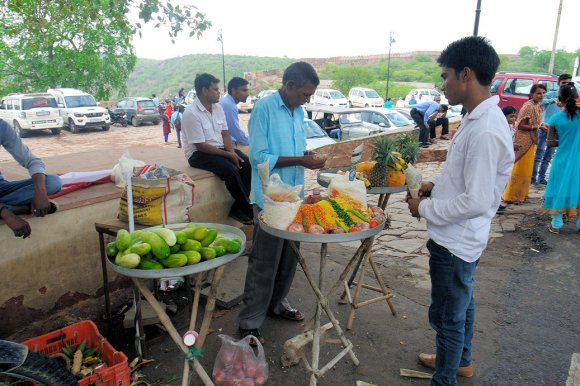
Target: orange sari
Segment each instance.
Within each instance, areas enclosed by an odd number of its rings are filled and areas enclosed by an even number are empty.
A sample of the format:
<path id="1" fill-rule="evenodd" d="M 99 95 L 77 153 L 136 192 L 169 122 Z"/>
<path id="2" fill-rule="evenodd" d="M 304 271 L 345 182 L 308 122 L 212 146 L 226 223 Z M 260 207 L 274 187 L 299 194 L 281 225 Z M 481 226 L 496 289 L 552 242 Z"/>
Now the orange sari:
<path id="1" fill-rule="evenodd" d="M 514 167 L 506 188 L 502 196 L 502 200 L 509 203 L 521 203 L 525 201 L 528 195 L 530 187 L 533 167 L 537 140 L 538 130 L 541 122 L 542 110 L 541 106 L 530 99 L 522 107 L 517 117 L 516 126 L 517 130 L 515 138 L 515 143 L 521 146 L 516 153 Z"/>

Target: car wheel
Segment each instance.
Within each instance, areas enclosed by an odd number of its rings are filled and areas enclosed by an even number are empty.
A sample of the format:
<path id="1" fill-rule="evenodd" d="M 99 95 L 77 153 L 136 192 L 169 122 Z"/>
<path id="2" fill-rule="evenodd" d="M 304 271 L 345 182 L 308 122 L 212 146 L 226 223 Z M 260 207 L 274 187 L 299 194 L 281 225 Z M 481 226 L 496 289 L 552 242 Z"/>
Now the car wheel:
<path id="1" fill-rule="evenodd" d="M 348 107 L 350 108 L 354 107 L 353 106 L 351 101 L 348 101 Z"/>
<path id="2" fill-rule="evenodd" d="M 61 131 L 61 129 L 59 128 L 52 128 L 51 131 L 53 135 L 60 135 Z"/>
<path id="3" fill-rule="evenodd" d="M 156 120 L 152 123 L 154 123 L 154 125 L 159 125 L 160 124 L 160 120 Z"/>
<path id="4" fill-rule="evenodd" d="M 105 131 L 109 131 L 110 127 L 110 125 L 106 125 L 102 127 L 102 130 Z"/>
<path id="5" fill-rule="evenodd" d="M 365 108 L 368 108 L 370 106 L 367 104 L 365 104 Z"/>
<path id="6" fill-rule="evenodd" d="M 27 136 L 27 131 L 23 129 L 17 121 L 14 121 L 14 129 L 17 134 L 20 138 L 23 138 Z"/>
<path id="7" fill-rule="evenodd" d="M 73 119 L 71 117 L 69 120 L 69 128 L 72 134 L 78 134 L 79 132 L 79 127 L 75 124 Z"/>
<path id="8" fill-rule="evenodd" d="M 134 115 L 131 120 L 131 124 L 136 127 L 139 126 L 139 123 L 136 117 Z"/>

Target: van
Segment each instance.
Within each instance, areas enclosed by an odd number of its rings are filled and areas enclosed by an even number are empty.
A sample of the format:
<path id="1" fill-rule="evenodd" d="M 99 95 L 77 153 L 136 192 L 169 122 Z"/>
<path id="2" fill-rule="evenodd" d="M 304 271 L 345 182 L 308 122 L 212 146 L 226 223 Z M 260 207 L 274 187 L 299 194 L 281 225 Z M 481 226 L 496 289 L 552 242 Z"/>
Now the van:
<path id="1" fill-rule="evenodd" d="M 333 89 L 317 89 L 315 93 L 312 97 L 312 103 L 321 105 L 332 106 L 347 107 L 348 101 L 344 95 L 340 91 Z"/>
<path id="2" fill-rule="evenodd" d="M 50 94 L 40 93 L 34 93 L 30 94 L 11 94 L 3 98 L 0 102 L 0 118 L 13 127 L 17 134 L 21 137 L 25 137 L 30 131 L 41 130 L 49 130 L 55 135 L 59 135 L 63 126 L 63 121 L 59 114 L 56 98 Z"/>
<path id="3" fill-rule="evenodd" d="M 80 90 L 69 88 L 58 88 L 54 89 L 48 89 L 47 93 L 51 94 L 56 98 L 64 126 L 68 128 L 71 132 L 76 134 L 82 129 L 95 128 L 99 128 L 105 131 L 109 131 L 111 122 L 108 111 L 104 108 L 97 106 L 97 102 L 93 96 Z"/>
<path id="4" fill-rule="evenodd" d="M 383 99 L 379 95 L 376 90 L 368 88 L 355 87 L 350 89 L 348 96 L 348 107 L 383 107 L 384 103 Z"/>
<path id="5" fill-rule="evenodd" d="M 500 99 L 498 104 L 500 108 L 510 105 L 514 107 L 519 111 L 524 103 L 529 100 L 529 95 L 531 88 L 534 84 L 544 84 L 548 92 L 558 90 L 558 75 L 512 72 L 497 72 L 491 84 L 490 89 L 491 94 L 499 96 Z"/>

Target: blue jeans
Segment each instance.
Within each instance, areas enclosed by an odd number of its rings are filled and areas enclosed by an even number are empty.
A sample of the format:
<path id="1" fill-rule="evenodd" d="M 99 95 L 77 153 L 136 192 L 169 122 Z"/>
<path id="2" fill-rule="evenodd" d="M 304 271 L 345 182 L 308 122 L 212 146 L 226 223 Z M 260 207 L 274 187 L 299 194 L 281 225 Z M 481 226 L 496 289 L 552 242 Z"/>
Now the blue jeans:
<path id="1" fill-rule="evenodd" d="M 456 386 L 456 372 L 458 368 L 471 364 L 471 342 L 474 331 L 475 308 L 473 295 L 474 285 L 474 275 L 478 262 L 468 263 L 451 253 L 447 249 L 430 239 L 426 245 L 431 255 L 429 261 L 432 289 L 431 293 L 432 301 L 429 311 L 429 321 L 432 327 L 436 332 L 436 368 L 431 382 L 432 386 L 438 385 Z"/>
<path id="2" fill-rule="evenodd" d="M 557 148 L 555 147 L 546 148 L 547 140 L 547 132 L 539 129 L 538 142 L 535 154 L 534 163 L 532 174 L 532 183 L 538 182 L 546 180 L 546 172 L 549 164 Z"/>
<path id="3" fill-rule="evenodd" d="M 0 203 L 5 205 L 11 208 L 15 206 L 25 206 L 31 203 L 35 193 L 35 188 L 32 179 L 13 181 L 8 181 L 4 179 L 0 179 Z M 60 177 L 53 174 L 48 174 L 45 178 L 45 183 L 47 195 L 49 196 L 58 192 L 61 190 L 62 184 Z"/>

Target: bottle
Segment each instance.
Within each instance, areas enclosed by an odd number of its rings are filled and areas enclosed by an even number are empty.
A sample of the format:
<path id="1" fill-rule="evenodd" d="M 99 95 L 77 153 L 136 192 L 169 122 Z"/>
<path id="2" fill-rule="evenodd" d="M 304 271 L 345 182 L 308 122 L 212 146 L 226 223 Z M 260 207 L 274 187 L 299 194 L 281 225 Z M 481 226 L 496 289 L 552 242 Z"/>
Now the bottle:
<path id="1" fill-rule="evenodd" d="M 318 188 L 314 188 L 312 192 L 312 204 L 315 204 L 322 200 L 321 199 L 320 191 Z"/>

